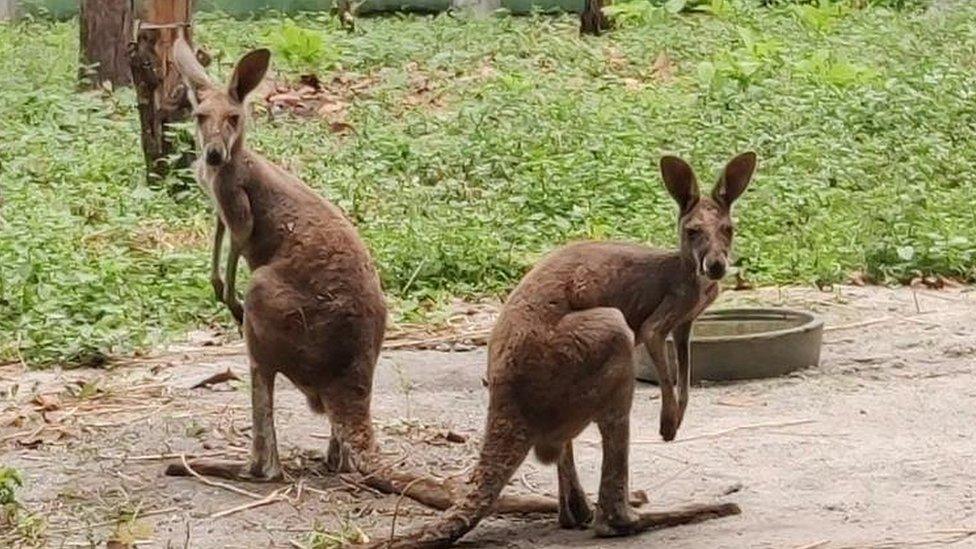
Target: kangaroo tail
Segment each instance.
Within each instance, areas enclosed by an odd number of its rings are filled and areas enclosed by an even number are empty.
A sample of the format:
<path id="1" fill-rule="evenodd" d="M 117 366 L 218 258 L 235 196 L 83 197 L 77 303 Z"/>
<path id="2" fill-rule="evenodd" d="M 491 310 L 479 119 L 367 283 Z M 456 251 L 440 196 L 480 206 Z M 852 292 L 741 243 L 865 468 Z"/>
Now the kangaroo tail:
<path id="1" fill-rule="evenodd" d="M 498 496 L 527 455 L 531 447 L 527 437 L 521 436 L 509 421 L 490 418 L 486 436 L 478 462 L 467 485 L 467 492 L 435 522 L 403 537 L 377 543 L 375 547 L 400 548 L 418 548 L 429 549 L 449 547 L 472 529 L 487 515 L 495 509 L 508 507 L 510 511 L 514 511 L 511 498 L 502 506 Z M 535 502 L 543 504 L 536 509 L 526 508 L 521 512 L 543 511 L 547 512 L 555 508 L 555 502 L 550 500 Z"/>

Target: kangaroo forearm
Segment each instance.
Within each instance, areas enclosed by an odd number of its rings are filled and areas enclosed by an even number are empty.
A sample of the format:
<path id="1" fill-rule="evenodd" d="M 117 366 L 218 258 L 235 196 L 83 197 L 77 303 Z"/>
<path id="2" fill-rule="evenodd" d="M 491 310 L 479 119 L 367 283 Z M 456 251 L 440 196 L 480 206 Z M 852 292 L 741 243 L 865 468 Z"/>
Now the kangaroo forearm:
<path id="1" fill-rule="evenodd" d="M 238 323 L 243 323 L 243 308 L 237 296 L 236 287 L 236 277 L 240 253 L 238 247 L 231 244 L 227 257 L 227 262 L 225 276 L 226 280 L 224 290 L 223 300 L 230 310 Z"/>
<path id="2" fill-rule="evenodd" d="M 224 225 L 219 216 L 216 216 L 216 220 L 213 238 L 213 244 L 211 262 L 211 282 L 214 288 L 215 293 L 217 300 L 222 300 L 223 294 L 223 282 L 220 271 L 221 248 L 222 248 L 225 229 Z"/>

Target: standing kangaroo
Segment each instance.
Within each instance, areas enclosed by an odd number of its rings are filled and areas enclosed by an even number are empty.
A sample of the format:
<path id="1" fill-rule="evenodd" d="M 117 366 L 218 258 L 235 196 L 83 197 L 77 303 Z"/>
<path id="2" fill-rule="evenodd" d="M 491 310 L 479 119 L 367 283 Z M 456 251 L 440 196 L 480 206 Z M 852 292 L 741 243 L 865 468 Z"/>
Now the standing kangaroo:
<path id="1" fill-rule="evenodd" d="M 313 411 L 327 414 L 333 427 L 326 462 L 331 469 L 344 472 L 359 469 L 367 485 L 385 492 L 402 493 L 437 509 L 447 509 L 454 501 L 454 488 L 445 483 L 384 463 L 376 447 L 370 408 L 373 374 L 384 336 L 387 311 L 376 272 L 367 250 L 356 231 L 336 207 L 313 192 L 306 184 L 247 148 L 244 142 L 245 98 L 259 83 L 267 70 L 270 54 L 264 48 L 247 53 L 238 63 L 226 89 L 215 87 L 183 38 L 174 45 L 174 59 L 189 88 L 197 129 L 196 140 L 204 161 L 196 163 L 197 178 L 212 199 L 218 212 L 212 260 L 212 282 L 219 299 L 225 301 L 242 327 L 251 364 L 253 433 L 250 461 L 192 460 L 189 467 L 202 474 L 242 480 L 270 481 L 282 478 L 273 419 L 273 387 L 277 372 L 285 375 L 305 394 Z M 502 497 L 494 510 L 499 513 L 551 512 L 556 510 L 555 502 L 539 497 Z M 244 255 L 253 273 L 244 307 L 237 300 L 234 279 L 239 256 Z M 225 229 L 231 236 L 225 282 L 219 275 L 220 250 Z M 166 473 L 172 475 L 191 474 L 182 464 L 170 464 Z"/>
<path id="2" fill-rule="evenodd" d="M 370 454 L 375 446 L 370 407 L 374 369 L 384 336 L 387 311 L 377 274 L 366 247 L 341 211 L 292 175 L 248 148 L 245 143 L 246 97 L 262 81 L 271 57 L 268 49 L 253 50 L 239 61 L 226 89 L 213 84 L 183 38 L 174 45 L 174 62 L 187 84 L 196 123 L 196 141 L 202 157 L 196 164 L 196 177 L 215 204 L 217 217 L 212 264 L 212 279 L 215 290 L 242 325 L 251 367 L 253 434 L 251 455 L 248 463 L 204 460 L 190 462 L 193 469 L 203 474 L 229 478 L 268 481 L 282 478 L 273 419 L 273 388 L 276 375 L 281 372 L 305 394 L 313 411 L 327 414 L 333 427 L 327 458 L 329 465 L 342 471 L 351 469 L 348 450 Z M 235 277 L 239 255 L 243 255 L 253 273 L 243 308 L 236 299 Z M 219 271 L 220 250 L 225 230 L 230 234 L 230 249 L 224 282 Z M 171 465 L 167 474 L 187 474 L 183 466 Z"/>
<path id="3" fill-rule="evenodd" d="M 668 513 L 638 513 L 628 505 L 629 422 L 635 379 L 632 361 L 635 338 L 645 344 L 657 370 L 662 396 L 660 433 L 667 442 L 674 439 L 688 402 L 690 359 L 690 333 L 693 320 L 718 296 L 718 281 L 726 272 L 733 234 L 730 207 L 746 188 L 756 167 L 756 155 L 749 151 L 729 161 L 711 195 L 701 197 L 692 167 L 677 157 L 665 156 L 660 165 L 665 185 L 680 207 L 680 249 L 667 252 L 624 243 L 584 242 L 563 247 L 542 260 L 521 282 L 506 302 L 490 338 L 488 372 L 490 395 L 486 432 L 479 462 L 473 471 L 466 496 L 434 523 L 411 535 L 381 544 L 396 547 L 447 547 L 471 530 L 485 515 L 532 448 L 542 463 L 558 462 L 559 522 L 565 528 L 583 528 L 592 521 L 597 536 L 628 536 L 656 526 L 679 524 L 740 513 L 736 504 L 700 505 Z M 602 438 L 603 463 L 595 517 L 578 479 L 574 463 L 572 441 L 590 422 L 597 422 Z M 666 359 L 666 336 L 672 332 L 677 350 L 678 398 Z"/>

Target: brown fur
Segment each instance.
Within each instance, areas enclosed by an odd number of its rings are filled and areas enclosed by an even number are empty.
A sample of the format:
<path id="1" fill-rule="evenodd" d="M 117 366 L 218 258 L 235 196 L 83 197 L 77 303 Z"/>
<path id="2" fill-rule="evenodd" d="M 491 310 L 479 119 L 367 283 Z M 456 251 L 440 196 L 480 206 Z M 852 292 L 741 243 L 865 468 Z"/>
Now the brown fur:
<path id="1" fill-rule="evenodd" d="M 659 514 L 638 513 L 627 504 L 630 409 L 635 385 L 632 357 L 635 340 L 647 345 L 659 376 L 662 393 L 661 437 L 673 440 L 688 402 L 690 357 L 689 342 L 691 323 L 718 295 L 717 279 L 724 275 L 732 240 L 731 205 L 747 186 L 755 167 L 755 155 L 747 152 L 730 161 L 711 196 L 701 197 L 692 169 L 674 156 L 662 158 L 661 169 L 667 188 L 681 208 L 679 250 L 662 251 L 631 244 L 604 242 L 588 242 L 569 245 L 548 255 L 521 281 L 504 307 L 490 339 L 488 373 L 490 400 L 485 440 L 465 498 L 434 523 L 416 534 L 381 545 L 405 547 L 448 547 L 481 521 L 531 448 L 543 462 L 557 462 L 559 485 L 559 523 L 566 528 L 586 527 L 591 521 L 598 536 L 630 535 L 656 526 L 676 524 L 739 513 L 735 504 L 697 506 L 683 511 Z M 579 483 L 573 460 L 572 440 L 591 422 L 597 422 L 602 438 L 603 462 L 596 517 Z M 673 333 L 678 351 L 678 397 L 665 352 L 666 334 Z"/>
<path id="2" fill-rule="evenodd" d="M 183 39 L 177 42 L 173 56 L 190 89 L 201 159 L 196 163 L 197 178 L 214 202 L 217 212 L 212 277 L 215 291 L 242 325 L 251 363 L 253 424 L 252 454 L 248 463 L 196 461 L 190 465 L 203 474 L 255 480 L 272 480 L 282 477 L 273 422 L 273 385 L 278 372 L 286 376 L 306 395 L 313 410 L 327 415 L 333 427 L 328 463 L 339 469 L 351 469 L 346 444 L 359 454 L 372 454 L 375 444 L 370 409 L 373 374 L 384 335 L 387 310 L 376 271 L 367 249 L 354 228 L 339 209 L 315 193 L 300 180 L 248 148 L 244 142 L 245 97 L 262 80 L 270 58 L 267 50 L 256 50 L 241 58 L 226 89 L 213 85 Z M 234 281 L 238 255 L 244 256 L 253 274 L 243 308 L 237 301 Z M 225 229 L 231 235 L 225 282 L 219 275 L 219 254 Z M 168 471 L 173 474 L 185 473 L 176 465 Z"/>
<path id="3" fill-rule="evenodd" d="M 273 422 L 273 387 L 276 374 L 284 374 L 305 394 L 313 411 L 327 414 L 333 427 L 326 462 L 335 471 L 359 470 L 364 476 L 363 482 L 379 490 L 405 494 L 435 508 L 446 509 L 456 500 L 454 487 L 384 462 L 376 449 L 370 411 L 373 374 L 385 331 L 386 309 L 378 277 L 365 245 L 339 209 L 313 192 L 303 182 L 247 148 L 244 142 L 245 97 L 262 79 L 269 59 L 268 50 L 257 50 L 242 57 L 226 90 L 213 85 L 182 39 L 176 43 L 174 57 L 189 87 L 197 124 L 197 142 L 203 158 L 196 165 L 198 180 L 213 200 L 218 212 L 212 260 L 212 281 L 218 299 L 226 303 L 243 329 L 251 362 L 253 430 L 252 455 L 248 463 L 196 459 L 190 465 L 196 472 L 220 477 L 264 481 L 282 477 Z M 495 510 L 501 513 L 556 512 L 556 502 L 542 497 L 513 497 L 500 499 Z M 253 273 L 244 307 L 237 300 L 234 282 L 238 257 L 243 254 Z M 220 250 L 225 229 L 232 235 L 225 280 L 220 277 Z M 166 471 L 173 476 L 190 474 L 182 465 L 172 464 Z"/>

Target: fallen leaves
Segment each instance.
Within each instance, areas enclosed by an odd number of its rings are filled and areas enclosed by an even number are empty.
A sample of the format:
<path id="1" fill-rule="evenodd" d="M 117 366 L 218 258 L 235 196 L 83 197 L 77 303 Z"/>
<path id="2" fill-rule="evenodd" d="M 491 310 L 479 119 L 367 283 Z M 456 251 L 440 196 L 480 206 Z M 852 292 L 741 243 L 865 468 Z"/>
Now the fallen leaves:
<path id="1" fill-rule="evenodd" d="M 350 107 L 354 99 L 369 96 L 371 88 L 377 84 L 378 78 L 371 75 L 358 75 L 350 73 L 338 73 L 324 83 L 317 74 L 301 74 L 297 83 L 277 82 L 268 89 L 264 96 L 266 106 L 272 116 L 284 113 L 311 118 L 318 118 L 324 121 L 332 132 L 338 134 L 355 133 L 355 128 L 347 119 Z"/>
<path id="2" fill-rule="evenodd" d="M 677 67 L 666 51 L 662 51 L 656 58 L 651 67 L 650 77 L 654 80 L 663 83 L 667 83 L 674 80 Z"/>
<path id="3" fill-rule="evenodd" d="M 41 411 L 48 411 L 59 410 L 62 406 L 60 400 L 56 394 L 38 394 L 33 398 L 31 402 L 36 405 L 36 410 Z"/>
<path id="4" fill-rule="evenodd" d="M 606 66 L 609 72 L 618 77 L 625 88 L 631 91 L 638 91 L 650 84 L 666 85 L 675 81 L 678 67 L 666 51 L 660 52 L 649 66 L 631 62 L 620 52 L 614 48 L 606 48 L 605 53 Z"/>
<path id="5" fill-rule="evenodd" d="M 415 62 L 410 62 L 405 67 L 408 74 L 408 89 L 402 101 L 403 105 L 411 108 L 424 106 L 422 107 L 442 108 L 446 104 L 443 97 L 443 93 L 439 90 L 439 86 L 429 74 L 421 69 L 419 64 Z"/>

